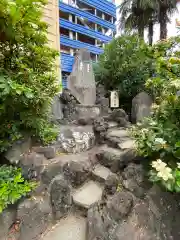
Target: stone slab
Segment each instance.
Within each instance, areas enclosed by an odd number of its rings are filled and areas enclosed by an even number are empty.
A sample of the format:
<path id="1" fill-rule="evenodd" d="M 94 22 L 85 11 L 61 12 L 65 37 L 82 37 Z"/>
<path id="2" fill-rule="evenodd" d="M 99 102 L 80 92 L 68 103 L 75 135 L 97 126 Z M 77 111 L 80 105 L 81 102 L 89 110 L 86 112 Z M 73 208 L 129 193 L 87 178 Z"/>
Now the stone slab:
<path id="1" fill-rule="evenodd" d="M 129 137 L 129 135 L 128 131 L 123 129 L 115 128 L 116 129 L 109 130 L 107 134 L 108 137 L 112 137 L 125 138 Z"/>
<path id="2" fill-rule="evenodd" d="M 66 125 L 62 126 L 61 124 L 59 135 L 58 138 L 58 142 L 59 146 L 64 152 L 71 153 L 80 153 L 86 151 L 94 146 L 95 138 L 92 126 L 88 125 L 84 126 Z"/>
<path id="3" fill-rule="evenodd" d="M 65 218 L 60 220 L 58 224 L 52 229 L 43 237 L 42 236 L 41 240 L 86 240 L 86 219 L 82 217 L 70 215 Z"/>
<path id="4" fill-rule="evenodd" d="M 109 169 L 105 167 L 100 164 L 97 164 L 92 172 L 93 176 L 97 179 L 101 181 L 106 181 L 108 177 L 112 174 L 113 174 Z"/>
<path id="5" fill-rule="evenodd" d="M 93 181 L 90 181 L 86 183 L 73 194 L 73 200 L 75 204 L 81 207 L 88 209 L 95 203 L 101 200 L 102 195 L 103 191 L 102 187 L 97 183 Z"/>
<path id="6" fill-rule="evenodd" d="M 118 147 L 123 150 L 132 149 L 136 148 L 135 147 L 135 141 L 131 139 L 130 139 L 128 140 L 127 140 L 123 142 L 118 144 Z"/>
<path id="7" fill-rule="evenodd" d="M 111 121 L 109 122 L 108 123 L 108 128 L 114 128 L 118 126 L 118 123 L 116 122 Z"/>

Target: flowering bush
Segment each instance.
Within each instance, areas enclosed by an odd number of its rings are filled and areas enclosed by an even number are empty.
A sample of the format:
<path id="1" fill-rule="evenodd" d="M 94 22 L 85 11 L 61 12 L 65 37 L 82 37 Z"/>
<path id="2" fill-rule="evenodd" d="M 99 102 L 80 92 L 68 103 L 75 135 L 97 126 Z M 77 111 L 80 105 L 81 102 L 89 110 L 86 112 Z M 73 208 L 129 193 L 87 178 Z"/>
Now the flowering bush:
<path id="1" fill-rule="evenodd" d="M 150 180 L 153 182 L 160 183 L 171 192 L 180 192 L 180 163 L 177 163 L 177 165 L 175 168 L 171 168 L 165 163 L 160 159 L 157 160 L 152 162 L 152 169 L 150 172 Z"/>
<path id="2" fill-rule="evenodd" d="M 28 1 L 30 0 L 1 0 L 0 5 L 0 88 L 0 152 L 4 152 L 7 148 L 11 146 L 14 141 L 21 138 L 21 134 L 25 131 L 29 131 L 41 139 L 44 143 L 48 143 L 56 138 L 55 129 L 48 122 L 50 114 L 50 107 L 52 99 L 58 90 L 58 86 L 55 68 L 55 60 L 58 55 L 56 51 L 48 47 L 47 30 L 48 27 L 46 23 L 42 21 L 43 12 L 42 11 L 46 1 L 42 0 Z"/>
<path id="3" fill-rule="evenodd" d="M 148 87 L 155 97 L 155 103 L 152 107 L 152 116 L 144 120 L 143 122 L 132 128 L 132 134 L 136 141 L 137 150 L 140 155 L 148 158 L 152 164 L 152 171 L 150 171 L 150 180 L 161 183 L 164 186 L 169 190 L 179 192 L 180 180 L 180 171 L 179 169 L 180 153 L 180 91 L 180 52 L 174 51 L 172 55 L 168 51 L 166 57 L 162 58 L 161 56 L 157 57 L 156 62 L 156 70 L 155 77 L 150 79 L 146 83 L 146 87 Z M 180 42 L 178 38 L 175 40 Z M 155 160 L 160 159 L 162 160 Z"/>

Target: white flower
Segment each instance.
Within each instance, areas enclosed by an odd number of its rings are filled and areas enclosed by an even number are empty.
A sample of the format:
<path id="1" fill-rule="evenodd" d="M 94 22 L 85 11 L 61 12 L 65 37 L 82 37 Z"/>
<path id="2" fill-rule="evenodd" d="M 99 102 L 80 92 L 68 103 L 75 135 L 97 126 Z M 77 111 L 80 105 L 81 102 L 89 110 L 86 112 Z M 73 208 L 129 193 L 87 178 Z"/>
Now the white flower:
<path id="1" fill-rule="evenodd" d="M 165 167 L 159 171 L 157 175 L 157 176 L 161 178 L 165 181 L 170 180 L 168 179 L 173 179 L 172 170 L 172 169 L 168 167 Z"/>
<path id="2" fill-rule="evenodd" d="M 161 161 L 163 160 L 159 159 L 157 160 L 152 162 L 152 167 L 156 169 L 158 171 L 159 171 L 167 166 L 167 164 Z"/>
<path id="3" fill-rule="evenodd" d="M 161 178 L 165 181 L 168 181 L 169 179 L 173 179 L 172 170 L 172 169 L 168 167 L 166 163 L 165 163 L 160 159 L 157 160 L 152 162 L 152 167 L 155 168 L 158 173 L 157 172 L 157 176 Z"/>
<path id="4" fill-rule="evenodd" d="M 180 170 L 180 163 L 177 163 L 177 166 Z"/>
<path id="5" fill-rule="evenodd" d="M 163 145 L 164 144 L 166 144 L 166 141 L 162 138 L 155 138 L 155 143 Z"/>

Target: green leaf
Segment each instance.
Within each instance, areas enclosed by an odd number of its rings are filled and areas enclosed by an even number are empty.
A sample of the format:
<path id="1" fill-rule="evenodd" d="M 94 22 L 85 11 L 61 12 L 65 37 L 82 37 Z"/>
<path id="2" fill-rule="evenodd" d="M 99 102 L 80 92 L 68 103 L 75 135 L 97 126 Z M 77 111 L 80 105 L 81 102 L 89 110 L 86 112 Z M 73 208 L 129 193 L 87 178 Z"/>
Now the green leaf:
<path id="1" fill-rule="evenodd" d="M 30 92 L 24 92 L 26 97 L 29 99 L 33 98 L 34 96 L 34 94 Z"/>
<path id="2" fill-rule="evenodd" d="M 177 143 L 176 141 L 175 147 L 180 147 L 180 141 L 178 141 Z"/>

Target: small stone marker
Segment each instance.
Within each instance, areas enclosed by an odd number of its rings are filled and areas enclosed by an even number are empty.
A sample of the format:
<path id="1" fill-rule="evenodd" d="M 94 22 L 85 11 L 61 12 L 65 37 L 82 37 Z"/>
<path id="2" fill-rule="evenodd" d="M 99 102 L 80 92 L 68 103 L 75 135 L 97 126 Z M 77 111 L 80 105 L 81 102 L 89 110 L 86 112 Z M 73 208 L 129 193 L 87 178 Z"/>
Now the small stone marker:
<path id="1" fill-rule="evenodd" d="M 132 101 L 132 111 L 131 113 L 132 121 L 135 122 L 135 123 L 143 120 L 143 118 L 150 116 L 151 112 L 151 107 L 153 102 L 151 97 L 145 92 L 142 92 L 137 95 L 136 95 Z"/>
<path id="2" fill-rule="evenodd" d="M 118 108 L 119 106 L 119 96 L 117 91 L 111 91 L 110 100 L 110 107 L 113 108 Z"/>

